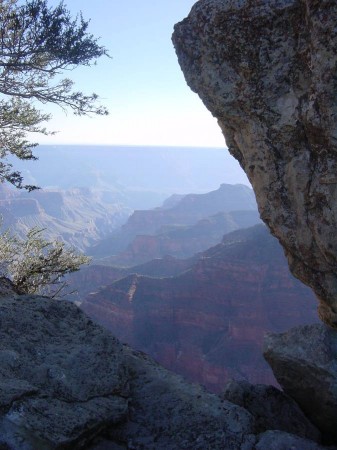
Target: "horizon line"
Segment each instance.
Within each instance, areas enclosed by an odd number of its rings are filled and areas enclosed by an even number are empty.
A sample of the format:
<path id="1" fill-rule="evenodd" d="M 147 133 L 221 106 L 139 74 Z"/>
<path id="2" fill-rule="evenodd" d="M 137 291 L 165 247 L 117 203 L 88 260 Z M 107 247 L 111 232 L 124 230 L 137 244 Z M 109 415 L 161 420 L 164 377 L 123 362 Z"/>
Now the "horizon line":
<path id="1" fill-rule="evenodd" d="M 87 147 L 91 146 L 102 147 L 125 147 L 129 148 L 132 147 L 149 148 L 147 147 L 154 148 L 175 148 L 198 149 L 207 148 L 211 149 L 228 150 L 227 146 L 221 147 L 223 146 L 206 146 L 194 145 L 196 146 L 190 145 L 169 145 L 157 144 L 159 145 L 153 144 L 148 145 L 146 144 L 95 144 L 91 143 L 87 144 L 87 143 L 83 144 L 79 143 L 73 144 L 75 143 L 64 143 L 52 144 L 40 143 L 35 148 L 43 146 L 51 147 L 62 146 L 76 146 Z"/>

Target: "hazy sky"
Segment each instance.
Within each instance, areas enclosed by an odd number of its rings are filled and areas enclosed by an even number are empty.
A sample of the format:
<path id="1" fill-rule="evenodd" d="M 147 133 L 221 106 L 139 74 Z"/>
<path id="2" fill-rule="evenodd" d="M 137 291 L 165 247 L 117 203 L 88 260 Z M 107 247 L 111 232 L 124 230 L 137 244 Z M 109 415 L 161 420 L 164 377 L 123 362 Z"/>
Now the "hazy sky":
<path id="1" fill-rule="evenodd" d="M 39 139 L 40 143 L 65 143 L 156 145 L 212 146 L 221 147 L 225 146 L 225 141 L 215 120 L 203 105 L 199 98 L 187 86 L 177 60 L 171 41 L 173 25 L 184 18 L 189 12 L 196 0 L 64 0 L 71 13 L 82 11 L 84 18 L 91 19 L 90 30 L 94 35 L 101 37 L 101 42 L 109 49 L 112 59 L 102 58 L 95 67 L 87 68 L 80 68 L 66 75 L 75 80 L 77 88 L 89 93 L 95 92 L 102 97 L 102 101 L 110 110 L 109 117 L 77 118 L 70 112 L 66 115 L 57 108 L 50 108 L 54 118 L 49 122 L 49 128 L 60 131 L 55 136 Z M 50 0 L 49 4 L 57 4 L 59 1 Z"/>

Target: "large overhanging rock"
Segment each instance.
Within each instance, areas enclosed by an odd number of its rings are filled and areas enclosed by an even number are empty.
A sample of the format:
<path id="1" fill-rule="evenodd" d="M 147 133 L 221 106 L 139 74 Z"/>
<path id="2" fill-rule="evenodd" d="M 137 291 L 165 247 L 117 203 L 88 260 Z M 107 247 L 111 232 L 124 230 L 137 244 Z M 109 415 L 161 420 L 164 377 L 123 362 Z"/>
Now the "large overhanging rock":
<path id="1" fill-rule="evenodd" d="M 337 2 L 324 0 L 199 0 L 193 8 L 188 18 L 176 25 L 173 40 L 182 70 L 191 89 L 198 93 L 206 106 L 218 120 L 231 153 L 236 157 L 247 174 L 254 189 L 262 218 L 284 247 L 293 274 L 313 288 L 320 302 L 319 311 L 321 319 L 331 326 L 337 328 L 337 244 L 336 233 L 337 211 L 337 70 Z"/>

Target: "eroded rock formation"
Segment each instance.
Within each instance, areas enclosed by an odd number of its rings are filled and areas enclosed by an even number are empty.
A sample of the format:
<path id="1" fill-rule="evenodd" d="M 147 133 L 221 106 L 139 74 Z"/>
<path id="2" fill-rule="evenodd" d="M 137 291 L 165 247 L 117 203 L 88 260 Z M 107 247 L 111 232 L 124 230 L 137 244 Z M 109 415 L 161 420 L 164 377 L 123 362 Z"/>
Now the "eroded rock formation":
<path id="1" fill-rule="evenodd" d="M 65 190 L 55 189 L 38 190 L 30 193 L 12 189 L 0 184 L 0 215 L 3 219 L 4 229 L 10 228 L 12 233 L 17 234 L 24 238 L 29 228 L 36 227 L 43 229 L 46 237 L 51 240 L 62 239 L 68 246 L 72 246 L 83 252 L 87 246 L 104 237 L 121 224 L 132 211 L 117 200 L 109 202 L 105 193 L 85 188 L 77 188 Z"/>
<path id="2" fill-rule="evenodd" d="M 189 267 L 178 264 L 183 273 L 165 278 L 159 278 L 151 269 L 155 265 L 164 267 L 165 261 L 159 261 L 131 269 L 130 275 L 122 279 L 121 273 L 112 268 L 96 267 L 96 272 L 107 272 L 119 278 L 116 282 L 106 286 L 84 298 L 81 308 L 96 321 L 106 327 L 121 340 L 147 353 L 169 369 L 186 377 L 189 381 L 201 383 L 213 392 L 220 392 L 229 378 L 246 379 L 252 382 L 275 384 L 275 380 L 270 369 L 262 357 L 262 342 L 266 332 L 282 332 L 293 326 L 317 321 L 316 303 L 311 290 L 291 276 L 281 247 L 263 224 L 248 229 L 236 231 L 225 236 L 222 243 L 200 254 L 198 259 L 191 258 Z M 168 260 L 170 269 L 175 260 Z"/>
<path id="3" fill-rule="evenodd" d="M 292 272 L 305 283 L 312 287 L 320 301 L 319 312 L 321 319 L 330 326 L 337 328 L 337 243 L 336 236 L 337 214 L 337 74 L 336 70 L 337 52 L 337 3 L 326 0 L 200 0 L 195 4 L 189 16 L 175 27 L 173 39 L 180 64 L 189 85 L 201 98 L 206 106 L 216 118 L 225 136 L 230 151 L 239 161 L 253 185 L 262 218 L 285 249 Z"/>
<path id="4" fill-rule="evenodd" d="M 220 241 L 223 234 L 235 229 L 247 227 L 259 222 L 260 220 L 256 213 L 257 207 L 252 189 L 244 185 L 237 185 L 223 184 L 216 190 L 202 194 L 192 194 L 172 199 L 161 207 L 148 210 L 136 210 L 122 227 L 90 249 L 88 253 L 97 258 L 102 258 L 111 265 L 131 266 L 168 254 L 185 257 L 206 249 Z M 206 219 L 214 223 L 207 227 L 203 227 L 202 221 Z M 224 214 L 223 219 L 214 217 L 220 213 Z M 195 238 L 201 241 L 200 245 L 196 245 Z M 222 227 L 222 232 L 218 230 Z M 185 236 L 180 236 L 185 232 Z M 216 234 L 215 239 L 212 235 Z"/>

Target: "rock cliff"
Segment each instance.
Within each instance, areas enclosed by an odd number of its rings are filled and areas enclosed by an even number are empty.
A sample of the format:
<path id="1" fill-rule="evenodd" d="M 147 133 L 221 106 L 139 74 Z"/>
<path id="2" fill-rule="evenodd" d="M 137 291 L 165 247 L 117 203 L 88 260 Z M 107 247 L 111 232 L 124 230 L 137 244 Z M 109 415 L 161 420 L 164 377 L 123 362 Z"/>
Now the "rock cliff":
<path id="1" fill-rule="evenodd" d="M 101 263 L 117 266 L 128 267 L 148 262 L 156 258 L 161 258 L 169 255 L 176 258 L 187 258 L 197 253 L 205 250 L 215 245 L 221 241 L 223 235 L 237 229 L 247 228 L 261 222 L 258 211 L 243 211 L 223 212 L 212 216 L 203 218 L 193 225 L 189 226 L 185 225 L 173 225 L 163 226 L 157 234 L 147 235 L 137 235 L 127 247 L 124 251 L 120 252 L 116 255 L 105 258 Z"/>
<path id="2" fill-rule="evenodd" d="M 162 258 L 158 258 L 146 263 L 128 268 L 113 267 L 102 265 L 91 265 L 81 268 L 81 270 L 73 273 L 68 277 L 67 281 L 70 287 L 70 290 L 75 291 L 75 295 L 70 299 L 75 299 L 81 301 L 89 294 L 97 291 L 117 280 L 132 274 L 136 274 L 159 278 L 175 276 L 191 268 L 198 256 L 187 259 L 179 259 L 169 256 Z"/>
<path id="3" fill-rule="evenodd" d="M 301 280 L 314 290 L 320 302 L 319 313 L 322 321 L 337 329 L 337 243 L 336 236 L 337 214 L 337 73 L 337 3 L 326 0 L 200 0 L 193 7 L 189 16 L 175 27 L 173 39 L 180 64 L 188 84 L 199 95 L 206 106 L 218 120 L 231 153 L 237 158 L 251 182 L 255 192 L 261 217 L 285 248 L 291 270 Z"/>

